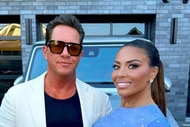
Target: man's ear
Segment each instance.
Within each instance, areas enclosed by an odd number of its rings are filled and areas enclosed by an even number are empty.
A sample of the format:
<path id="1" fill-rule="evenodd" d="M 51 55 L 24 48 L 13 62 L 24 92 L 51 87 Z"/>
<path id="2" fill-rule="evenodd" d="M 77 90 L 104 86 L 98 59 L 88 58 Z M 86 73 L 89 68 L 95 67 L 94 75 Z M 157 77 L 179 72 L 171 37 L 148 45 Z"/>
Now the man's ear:
<path id="1" fill-rule="evenodd" d="M 47 46 L 43 45 L 42 47 L 42 51 L 45 59 L 47 59 L 47 49 L 48 51 Z"/>

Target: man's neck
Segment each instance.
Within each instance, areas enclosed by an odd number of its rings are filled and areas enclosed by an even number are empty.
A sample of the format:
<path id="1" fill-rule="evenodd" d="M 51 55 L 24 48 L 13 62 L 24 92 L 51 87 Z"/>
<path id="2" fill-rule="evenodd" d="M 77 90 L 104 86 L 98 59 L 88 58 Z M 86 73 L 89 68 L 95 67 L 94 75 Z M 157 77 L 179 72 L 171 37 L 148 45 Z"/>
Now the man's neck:
<path id="1" fill-rule="evenodd" d="M 47 94 L 52 97 L 58 99 L 64 99 L 68 98 L 72 96 L 76 93 L 76 77 L 61 77 L 63 78 L 57 77 L 49 77 L 49 75 L 46 75 L 45 79 L 44 80 L 44 89 L 46 93 Z"/>

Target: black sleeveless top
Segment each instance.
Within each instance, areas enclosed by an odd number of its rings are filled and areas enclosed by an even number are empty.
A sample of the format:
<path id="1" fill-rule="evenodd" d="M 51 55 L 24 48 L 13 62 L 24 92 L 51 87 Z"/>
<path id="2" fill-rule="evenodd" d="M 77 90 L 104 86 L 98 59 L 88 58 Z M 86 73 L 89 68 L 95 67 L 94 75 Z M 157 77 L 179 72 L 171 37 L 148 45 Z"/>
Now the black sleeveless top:
<path id="1" fill-rule="evenodd" d="M 49 127 L 83 127 L 82 116 L 80 104 L 78 93 L 76 91 L 75 95 L 70 98 L 66 99 L 56 99 L 51 97 L 45 93 L 45 102 L 46 120 L 46 126 Z"/>

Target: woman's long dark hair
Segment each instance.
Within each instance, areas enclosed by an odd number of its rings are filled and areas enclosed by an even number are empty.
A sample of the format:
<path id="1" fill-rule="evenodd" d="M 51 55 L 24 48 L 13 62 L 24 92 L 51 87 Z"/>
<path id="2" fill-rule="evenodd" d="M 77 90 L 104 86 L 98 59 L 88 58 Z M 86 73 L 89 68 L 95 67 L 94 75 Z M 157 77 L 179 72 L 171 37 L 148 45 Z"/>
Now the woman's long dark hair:
<path id="1" fill-rule="evenodd" d="M 142 49 L 146 52 L 147 56 L 149 59 L 149 64 L 152 68 L 153 67 L 157 66 L 159 70 L 158 71 L 157 75 L 154 80 L 151 86 L 151 91 L 152 97 L 154 101 L 158 106 L 165 116 L 166 116 L 166 104 L 165 93 L 164 76 L 164 72 L 163 65 L 160 59 L 159 53 L 157 49 L 152 43 L 148 41 L 142 40 L 138 39 L 140 40 L 136 40 L 129 42 L 127 42 L 124 46 L 124 47 L 129 46 L 136 47 Z"/>

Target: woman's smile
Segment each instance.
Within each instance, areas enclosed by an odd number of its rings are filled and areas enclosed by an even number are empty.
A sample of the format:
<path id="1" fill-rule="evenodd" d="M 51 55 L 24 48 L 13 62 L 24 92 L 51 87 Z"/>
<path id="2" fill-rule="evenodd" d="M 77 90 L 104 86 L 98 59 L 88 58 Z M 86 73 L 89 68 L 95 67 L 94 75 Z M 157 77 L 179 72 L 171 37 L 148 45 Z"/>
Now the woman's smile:
<path id="1" fill-rule="evenodd" d="M 124 88 L 129 87 L 131 83 L 127 82 L 118 82 L 117 85 L 118 88 Z"/>

